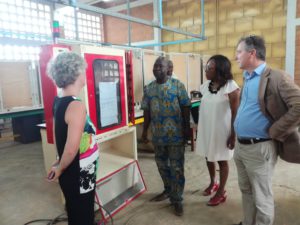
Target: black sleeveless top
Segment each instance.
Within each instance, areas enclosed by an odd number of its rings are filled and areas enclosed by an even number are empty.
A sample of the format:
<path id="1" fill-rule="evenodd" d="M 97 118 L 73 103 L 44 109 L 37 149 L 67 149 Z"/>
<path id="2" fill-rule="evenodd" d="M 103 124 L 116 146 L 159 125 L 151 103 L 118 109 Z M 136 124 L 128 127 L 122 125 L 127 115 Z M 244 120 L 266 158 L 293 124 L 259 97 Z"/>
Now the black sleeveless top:
<path id="1" fill-rule="evenodd" d="M 71 194 L 87 193 L 95 188 L 96 178 L 96 173 L 98 166 L 98 155 L 99 157 L 98 146 L 94 137 L 95 133 L 95 129 L 88 116 L 86 118 L 86 122 L 83 133 L 80 143 L 80 147 L 74 159 L 68 167 L 64 170 L 59 179 L 59 181 L 61 188 Z M 53 106 L 53 113 L 55 121 L 55 135 L 56 145 L 58 153 L 59 158 L 61 158 L 63 154 L 67 138 L 68 129 L 68 125 L 65 121 L 65 114 L 67 109 L 69 105 L 72 101 L 81 101 L 73 96 L 66 96 L 61 98 L 57 97 L 55 98 Z"/>

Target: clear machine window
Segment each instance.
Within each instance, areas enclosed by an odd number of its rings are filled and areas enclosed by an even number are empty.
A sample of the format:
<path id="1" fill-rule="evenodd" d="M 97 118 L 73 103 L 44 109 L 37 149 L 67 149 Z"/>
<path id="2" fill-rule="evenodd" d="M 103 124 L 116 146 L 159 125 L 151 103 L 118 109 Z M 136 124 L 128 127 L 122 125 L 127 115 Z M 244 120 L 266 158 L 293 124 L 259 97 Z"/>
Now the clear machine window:
<path id="1" fill-rule="evenodd" d="M 96 99 L 97 121 L 97 125 L 100 130 L 104 128 L 109 127 L 120 124 L 122 119 L 121 116 L 121 111 L 120 88 L 120 81 L 119 66 L 117 61 L 111 60 L 96 59 L 93 63 L 94 80 Z"/>

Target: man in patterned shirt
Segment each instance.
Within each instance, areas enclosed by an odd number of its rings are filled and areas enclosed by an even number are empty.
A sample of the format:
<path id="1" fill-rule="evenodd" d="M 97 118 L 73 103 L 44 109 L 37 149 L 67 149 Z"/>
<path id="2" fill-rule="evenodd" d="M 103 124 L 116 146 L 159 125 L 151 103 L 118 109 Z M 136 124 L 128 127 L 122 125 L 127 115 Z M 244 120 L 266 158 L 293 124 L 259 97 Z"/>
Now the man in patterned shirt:
<path id="1" fill-rule="evenodd" d="M 148 142 L 147 135 L 148 126 L 151 125 L 152 137 L 152 142 L 154 146 L 155 156 L 155 160 L 160 174 L 164 184 L 164 191 L 152 199 L 154 201 L 161 201 L 169 198 L 175 209 L 175 214 L 180 217 L 183 213 L 182 198 L 185 183 L 184 170 L 184 162 L 185 142 L 190 136 L 189 117 L 190 113 L 190 101 L 186 90 L 183 83 L 178 80 L 167 76 L 168 68 L 168 60 L 164 57 L 158 57 L 153 67 L 153 73 L 156 79 L 145 87 L 142 104 L 142 108 L 144 111 L 144 124 L 142 138 L 143 142 Z"/>

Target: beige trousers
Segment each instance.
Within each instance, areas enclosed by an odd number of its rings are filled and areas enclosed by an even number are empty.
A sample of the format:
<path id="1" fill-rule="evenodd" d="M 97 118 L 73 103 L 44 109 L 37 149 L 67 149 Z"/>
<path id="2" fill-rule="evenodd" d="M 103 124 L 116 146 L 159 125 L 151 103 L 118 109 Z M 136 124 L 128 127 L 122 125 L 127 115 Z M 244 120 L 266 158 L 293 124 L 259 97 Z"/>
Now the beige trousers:
<path id="1" fill-rule="evenodd" d="M 243 225 L 272 225 L 274 218 L 274 202 L 272 188 L 272 178 L 274 169 L 277 159 L 277 155 L 273 141 L 267 141 L 265 142 L 261 142 L 254 144 L 245 145 L 237 142 L 234 154 L 234 159 L 236 164 L 238 175 L 238 181 L 242 196 L 244 218 L 242 222 Z"/>

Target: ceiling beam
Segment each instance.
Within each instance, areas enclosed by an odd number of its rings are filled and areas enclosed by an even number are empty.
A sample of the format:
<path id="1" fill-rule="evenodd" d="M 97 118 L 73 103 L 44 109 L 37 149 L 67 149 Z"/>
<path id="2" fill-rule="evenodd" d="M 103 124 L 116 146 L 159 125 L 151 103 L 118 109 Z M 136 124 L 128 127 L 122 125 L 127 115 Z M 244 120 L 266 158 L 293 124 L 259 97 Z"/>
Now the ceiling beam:
<path id="1" fill-rule="evenodd" d="M 149 4 L 153 4 L 153 0 L 138 0 L 140 1 L 130 2 L 130 8 L 133 8 L 143 6 Z M 123 4 L 118 6 L 108 8 L 110 11 L 117 12 L 124 10 L 127 10 L 127 4 Z"/>
<path id="2" fill-rule="evenodd" d="M 138 1 L 130 2 L 130 8 L 133 8 L 143 6 L 149 4 L 153 4 L 153 1 L 155 0 L 140 0 Z M 127 10 L 127 4 L 122 4 L 120 5 L 108 8 L 105 8 L 113 12 L 118 12 L 123 10 Z M 81 0 L 78 2 L 90 5 L 93 5 L 97 3 L 102 2 L 102 0 Z"/>

